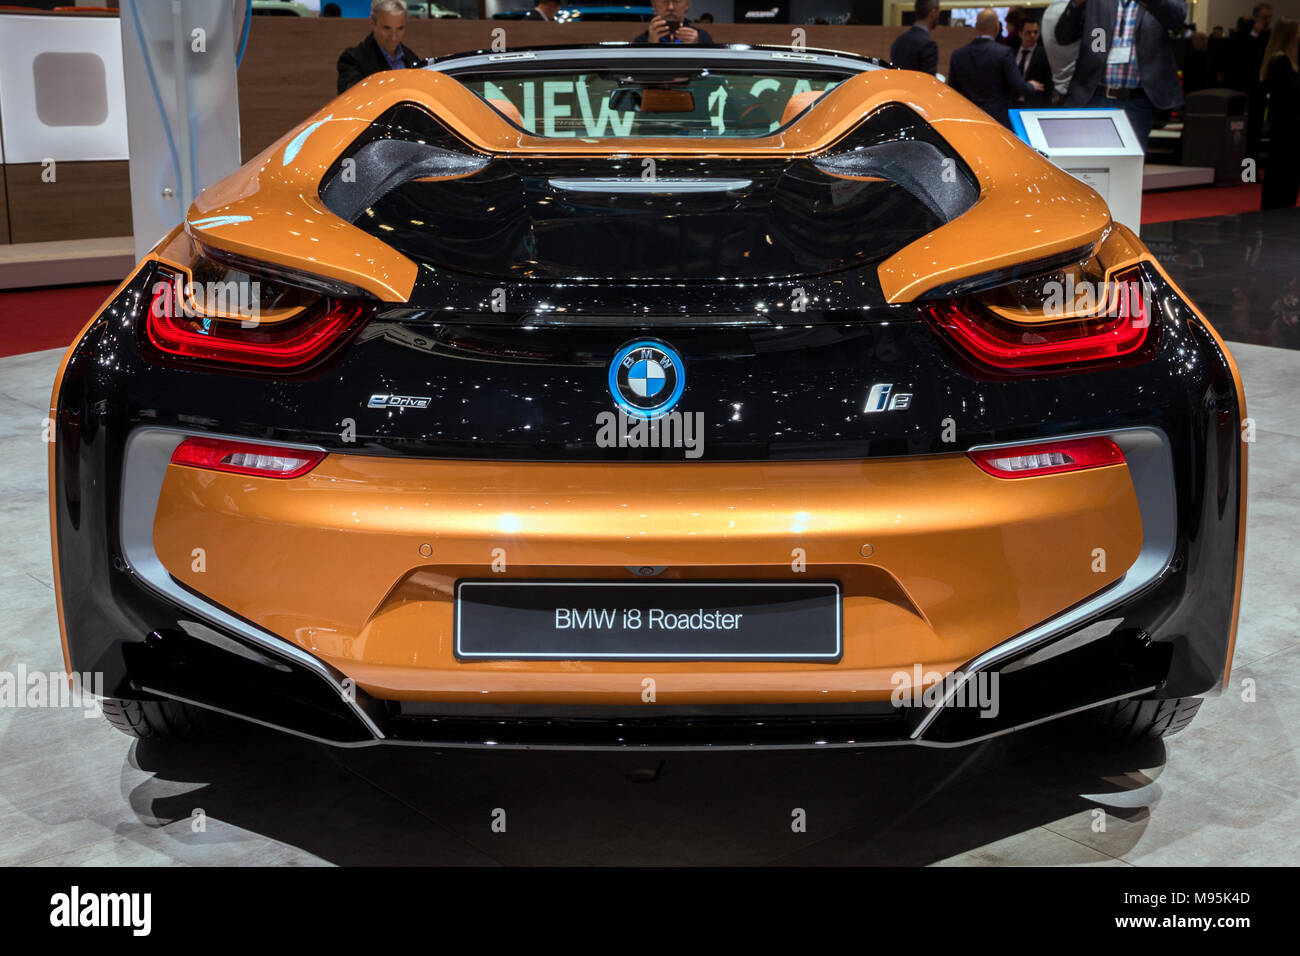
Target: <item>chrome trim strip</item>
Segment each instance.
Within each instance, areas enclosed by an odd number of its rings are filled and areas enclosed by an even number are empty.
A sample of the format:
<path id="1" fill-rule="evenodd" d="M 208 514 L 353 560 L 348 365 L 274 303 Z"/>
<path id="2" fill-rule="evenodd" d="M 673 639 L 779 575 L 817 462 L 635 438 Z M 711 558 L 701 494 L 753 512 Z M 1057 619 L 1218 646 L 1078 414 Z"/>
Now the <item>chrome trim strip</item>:
<path id="1" fill-rule="evenodd" d="M 582 178 L 548 178 L 548 185 L 562 191 L 588 193 L 648 194 L 689 194 L 730 192 L 747 189 L 753 184 L 751 179 L 718 179 L 691 177 L 661 177 L 651 180 L 643 180 L 638 177 L 586 177 Z"/>
<path id="2" fill-rule="evenodd" d="M 176 446 L 187 437 L 197 436 L 248 442 L 248 437 L 184 431 L 178 429 L 145 427 L 136 430 L 127 438 L 122 476 L 120 531 L 125 562 L 141 581 L 170 601 L 237 634 L 262 648 L 296 663 L 315 673 L 328 683 L 377 739 L 383 739 L 383 733 L 361 706 L 344 689 L 341 675 L 328 665 L 296 645 L 245 621 L 216 605 L 201 599 L 175 582 L 154 551 L 153 538 L 154 520 L 166 470 Z M 320 446 L 263 441 L 257 443 L 298 450 L 328 451 Z M 205 639 L 200 631 L 185 629 L 197 639 Z"/>
<path id="3" fill-rule="evenodd" d="M 1110 437 L 1123 450 L 1132 480 L 1142 520 L 1143 542 L 1138 557 L 1121 578 L 1089 599 L 1062 614 L 1041 623 L 978 655 L 959 670 L 962 675 L 941 701 L 926 714 L 912 734 L 912 739 L 918 740 L 973 674 L 996 667 L 1000 662 L 1038 646 L 1129 599 L 1161 577 L 1173 556 L 1177 527 L 1172 453 L 1167 436 L 1156 428 L 1137 427 L 1128 429 L 1074 433 L 1015 442 L 975 446 L 969 450 L 1001 449 L 1040 443 L 1046 440 L 1068 440 L 1091 437 Z M 1094 640 L 1105 636 L 1106 632 L 1096 634 Z"/>
<path id="4" fill-rule="evenodd" d="M 276 731 L 314 742 L 341 748 L 352 748 L 378 746 L 388 741 L 379 739 L 356 741 L 339 741 L 321 737 L 249 716 L 236 711 L 230 710 L 147 685 L 141 685 L 141 689 L 151 694 L 184 703 Z"/>
<path id="5" fill-rule="evenodd" d="M 918 746 L 949 749 L 971 745 L 1079 713 L 1111 703 L 1145 694 L 1156 689 L 1154 684 L 1129 693 L 1123 694 L 1022 723 L 978 737 L 949 742 L 918 740 L 911 741 Z"/>

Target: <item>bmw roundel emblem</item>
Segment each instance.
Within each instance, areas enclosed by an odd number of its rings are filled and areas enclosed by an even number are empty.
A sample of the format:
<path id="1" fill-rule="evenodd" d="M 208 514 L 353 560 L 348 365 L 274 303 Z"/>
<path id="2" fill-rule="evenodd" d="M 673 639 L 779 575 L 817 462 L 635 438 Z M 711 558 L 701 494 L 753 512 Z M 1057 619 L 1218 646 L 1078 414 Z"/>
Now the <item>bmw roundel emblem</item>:
<path id="1" fill-rule="evenodd" d="M 653 340 L 638 340 L 622 347 L 613 358 L 608 371 L 608 386 L 615 403 L 629 416 L 641 418 L 653 418 L 669 413 L 679 400 L 685 387 L 685 368 L 680 356 L 664 343 Z"/>

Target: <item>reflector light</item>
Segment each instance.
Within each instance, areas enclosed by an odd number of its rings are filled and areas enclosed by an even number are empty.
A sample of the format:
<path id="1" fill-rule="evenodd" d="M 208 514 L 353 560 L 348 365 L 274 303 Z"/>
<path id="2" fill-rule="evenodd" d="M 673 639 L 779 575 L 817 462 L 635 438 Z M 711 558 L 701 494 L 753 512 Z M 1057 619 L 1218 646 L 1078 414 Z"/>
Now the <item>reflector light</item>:
<path id="1" fill-rule="evenodd" d="M 194 437 L 186 439 L 173 451 L 171 463 L 217 471 L 251 476 L 288 479 L 302 476 L 310 471 L 325 458 L 325 452 L 263 445 L 224 439 Z"/>
<path id="2" fill-rule="evenodd" d="M 959 346 L 979 361 L 993 368 L 1011 370 L 1030 369 L 1117 359 L 1138 351 L 1147 340 L 1151 325 L 1139 270 L 1133 269 L 1113 277 L 1107 285 L 1106 301 L 1096 314 L 1073 317 L 1062 321 L 1026 323 L 1007 321 L 973 300 L 944 300 L 926 306 L 927 317 Z"/>
<path id="3" fill-rule="evenodd" d="M 1083 470 L 1125 462 L 1122 450 L 1110 438 L 1096 437 L 1011 447 L 975 450 L 968 452 L 969 457 L 987 473 L 999 478 L 1019 478 Z"/>

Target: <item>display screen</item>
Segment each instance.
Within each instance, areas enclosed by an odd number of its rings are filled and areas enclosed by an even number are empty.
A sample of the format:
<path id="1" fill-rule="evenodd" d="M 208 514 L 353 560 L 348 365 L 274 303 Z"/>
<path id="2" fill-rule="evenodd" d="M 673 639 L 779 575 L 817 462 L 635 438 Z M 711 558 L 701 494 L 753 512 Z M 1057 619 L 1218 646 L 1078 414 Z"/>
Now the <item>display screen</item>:
<path id="1" fill-rule="evenodd" d="M 948 26 L 965 26 L 974 27 L 978 13 L 986 7 L 979 6 L 971 6 L 969 7 L 955 7 L 948 11 L 949 15 Z M 1004 25 L 1010 10 L 1010 6 L 994 6 L 993 8 L 997 15 L 999 24 Z M 1004 27 L 1002 33 L 1006 32 Z"/>
<path id="2" fill-rule="evenodd" d="M 1106 116 L 1062 118 L 1050 118 L 1039 116 L 1037 120 L 1045 142 L 1048 148 L 1121 148 L 1124 143 L 1112 119 Z"/>

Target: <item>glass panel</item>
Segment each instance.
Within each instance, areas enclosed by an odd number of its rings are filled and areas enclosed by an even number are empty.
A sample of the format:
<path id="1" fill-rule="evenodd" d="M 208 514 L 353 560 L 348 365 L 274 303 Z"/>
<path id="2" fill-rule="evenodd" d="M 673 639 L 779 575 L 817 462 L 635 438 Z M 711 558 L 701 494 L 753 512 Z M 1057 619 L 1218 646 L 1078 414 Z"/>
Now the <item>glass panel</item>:
<path id="1" fill-rule="evenodd" d="M 841 82 L 843 75 L 817 76 L 679 69 L 654 72 L 640 70 L 633 76 L 612 71 L 534 74 L 462 75 L 456 78 L 534 135 L 555 138 L 628 138 L 654 136 L 710 137 L 763 137 L 794 120 L 783 115 L 792 96 L 813 91 L 825 92 Z"/>

